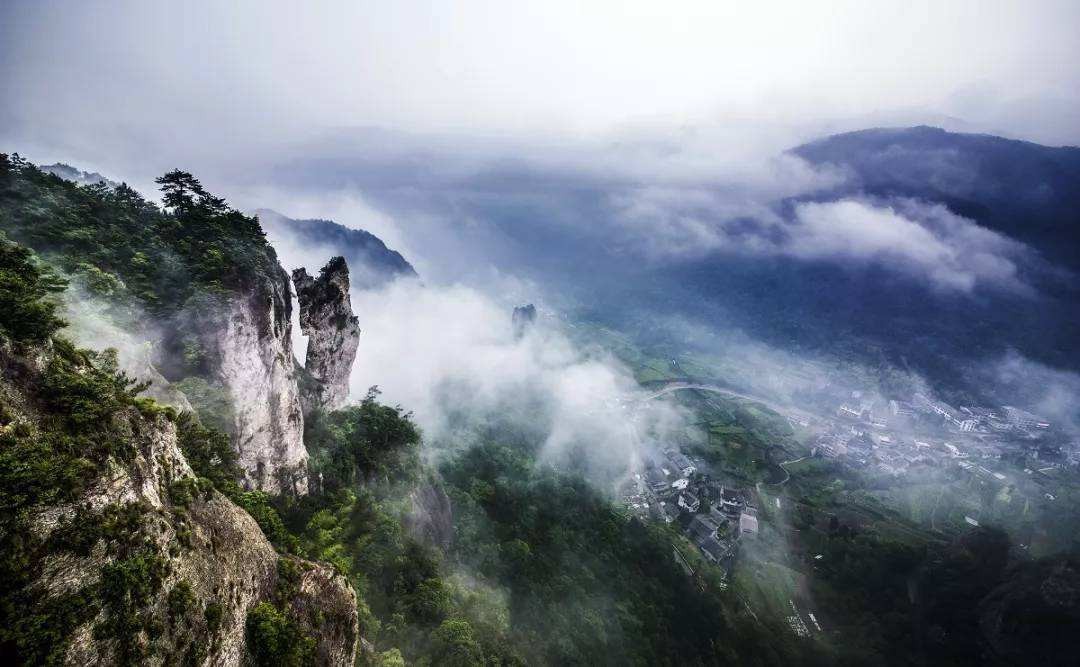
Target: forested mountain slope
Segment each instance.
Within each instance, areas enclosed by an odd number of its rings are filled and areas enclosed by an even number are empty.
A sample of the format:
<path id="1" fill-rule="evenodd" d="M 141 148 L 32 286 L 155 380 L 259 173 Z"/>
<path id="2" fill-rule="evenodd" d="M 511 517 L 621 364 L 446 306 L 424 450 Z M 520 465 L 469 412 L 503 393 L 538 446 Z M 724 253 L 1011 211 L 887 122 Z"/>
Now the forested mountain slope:
<path id="1" fill-rule="evenodd" d="M 630 520 L 574 471 L 558 471 L 540 462 L 541 435 L 496 415 L 471 415 L 467 439 L 436 467 L 420 459 L 421 433 L 404 409 L 379 404 L 377 391 L 338 410 L 295 411 L 303 436 L 294 465 L 268 458 L 251 464 L 252 441 L 261 431 L 280 444 L 282 417 L 265 405 L 299 389 L 289 338 L 289 286 L 257 222 L 232 210 L 182 171 L 161 178 L 167 210 L 162 211 L 125 186 L 76 186 L 13 157 L 0 160 L 0 231 L 37 251 L 6 241 L 0 291 L 3 375 L 0 456 L 5 515 L 0 651 L 13 662 L 199 664 L 348 664 L 356 651 L 362 664 L 561 664 L 580 663 L 663 664 L 750 660 L 771 664 L 820 664 L 828 657 L 776 641 L 712 580 L 688 578 L 670 554 L 676 532 Z M 59 337 L 58 297 L 66 280 L 65 303 L 104 303 L 103 320 L 146 335 L 161 380 L 182 393 L 195 412 L 183 413 L 139 396 L 144 387 L 122 372 L 116 353 L 83 351 Z M 258 380 L 230 375 L 231 367 L 255 368 Z M 251 384 L 270 387 L 265 395 L 244 391 Z"/>
<path id="2" fill-rule="evenodd" d="M 826 195 L 864 193 L 885 197 L 911 197 L 944 204 L 954 212 L 1032 246 L 1051 260 L 1076 268 L 1080 267 L 1080 147 L 1053 147 L 989 135 L 953 133 L 938 128 L 923 126 L 908 128 L 880 128 L 835 135 L 797 147 L 791 152 L 817 165 L 830 164 L 844 167 L 852 178 Z"/>
<path id="3" fill-rule="evenodd" d="M 400 253 L 387 247 L 383 241 L 367 231 L 348 227 L 330 220 L 312 219 L 292 219 L 270 209 L 257 209 L 255 213 L 272 242 L 277 245 L 300 246 L 309 250 L 316 249 L 328 256 L 343 256 L 352 269 L 354 286 L 361 289 L 376 287 L 399 277 L 416 277 L 416 272 Z"/>
<path id="4" fill-rule="evenodd" d="M 118 370 L 115 354 L 80 349 L 56 334 L 62 324 L 50 295 L 64 288 L 64 282 L 42 266 L 28 250 L 0 237 L 0 546 L 0 656 L 5 664 L 241 664 L 266 653 L 322 664 L 351 665 L 359 641 L 355 595 L 345 579 L 326 566 L 278 554 L 246 508 L 257 515 L 266 502 L 264 494 L 242 492 L 236 481 L 235 457 L 226 438 L 199 425 L 197 419 L 138 396 L 143 387 Z"/>
<path id="5" fill-rule="evenodd" d="M 105 304 L 110 324 L 151 343 L 153 374 L 192 391 L 192 397 L 216 408 L 209 418 L 232 436 L 248 486 L 270 490 L 289 488 L 302 492 L 306 484 L 306 454 L 302 442 L 303 424 L 292 354 L 290 281 L 256 221 L 228 207 L 224 200 L 207 193 L 193 176 L 177 169 L 159 179 L 168 211 L 163 211 L 123 184 L 114 188 L 101 184 L 82 187 L 36 168 L 16 157 L 0 161 L 0 231 L 40 253 L 42 257 L 70 276 L 80 296 Z"/>

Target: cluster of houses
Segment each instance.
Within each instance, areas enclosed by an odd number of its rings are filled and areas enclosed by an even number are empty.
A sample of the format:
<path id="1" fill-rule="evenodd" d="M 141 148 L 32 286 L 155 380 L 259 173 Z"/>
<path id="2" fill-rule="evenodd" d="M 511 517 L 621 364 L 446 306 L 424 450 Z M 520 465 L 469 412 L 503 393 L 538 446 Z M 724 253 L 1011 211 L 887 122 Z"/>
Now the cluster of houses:
<path id="1" fill-rule="evenodd" d="M 955 462 L 968 460 L 988 462 L 1001 460 L 1006 447 L 1000 441 L 990 440 L 955 439 L 951 441 L 925 436 L 900 435 L 895 433 L 875 431 L 855 425 L 838 424 L 818 436 L 811 448 L 811 455 L 838 460 L 852 467 L 866 471 L 898 476 L 917 466 L 940 466 Z"/>
<path id="2" fill-rule="evenodd" d="M 828 386 L 818 398 L 832 401 L 833 418 L 824 420 L 825 430 L 818 437 L 812 449 L 814 454 L 827 458 L 839 459 L 852 466 L 897 476 L 904 474 L 911 466 L 948 464 L 953 459 L 999 460 L 1008 453 L 1039 456 L 1051 432 L 1050 421 L 1014 406 L 996 408 L 965 406 L 957 408 L 922 393 L 915 393 L 910 401 L 889 400 L 885 409 L 883 402 L 858 390 L 843 392 L 838 387 Z M 921 434 L 917 437 L 910 434 L 915 431 Z M 966 472 L 969 466 L 958 466 Z"/>
<path id="3" fill-rule="evenodd" d="M 854 423 L 861 423 L 879 429 L 918 424 L 923 426 L 938 427 L 953 431 L 998 434 L 1013 432 L 1020 435 L 1042 432 L 1052 427 L 1051 421 L 1015 406 L 984 407 L 974 406 L 955 407 L 920 392 L 913 394 L 908 401 L 896 399 L 885 401 L 872 394 L 827 383 L 806 395 L 808 402 L 830 412 L 839 420 Z"/>
<path id="4" fill-rule="evenodd" d="M 1005 474 L 995 470 L 1002 459 L 1033 460 L 1044 462 L 1035 472 L 1044 472 L 1052 467 L 1067 467 L 1080 464 L 1080 452 L 1064 451 L 1054 438 L 1044 437 L 1050 423 L 1025 411 L 1007 405 L 1000 410 L 966 407 L 956 409 L 917 393 L 912 403 L 890 401 L 890 412 L 901 419 L 888 419 L 889 426 L 863 410 L 856 418 L 843 405 L 811 446 L 811 455 L 838 460 L 849 466 L 868 472 L 900 476 L 917 466 L 955 467 L 960 474 L 969 474 L 982 481 L 998 484 L 1005 482 Z M 934 414 L 947 429 L 919 429 L 919 436 L 905 428 L 901 418 L 917 418 Z"/>
<path id="5" fill-rule="evenodd" d="M 1029 432 L 1045 431 L 1051 427 L 1051 421 L 1014 406 L 1003 406 L 996 408 L 969 406 L 955 407 L 917 392 L 910 401 L 889 400 L 888 415 L 881 415 L 865 409 L 856 414 L 848 404 L 841 404 L 836 416 L 854 421 L 866 421 L 883 428 L 889 421 L 901 422 L 920 420 L 927 423 L 962 432 L 1001 433 L 1010 431 Z"/>
<path id="6" fill-rule="evenodd" d="M 667 450 L 661 459 L 648 464 L 628 482 L 623 495 L 624 505 L 643 520 L 657 520 L 679 525 L 700 550 L 704 558 L 713 563 L 728 561 L 734 557 L 740 538 L 754 535 L 759 531 L 756 511 L 746 492 L 726 486 L 698 472 L 698 468 L 688 457 L 676 450 Z"/>

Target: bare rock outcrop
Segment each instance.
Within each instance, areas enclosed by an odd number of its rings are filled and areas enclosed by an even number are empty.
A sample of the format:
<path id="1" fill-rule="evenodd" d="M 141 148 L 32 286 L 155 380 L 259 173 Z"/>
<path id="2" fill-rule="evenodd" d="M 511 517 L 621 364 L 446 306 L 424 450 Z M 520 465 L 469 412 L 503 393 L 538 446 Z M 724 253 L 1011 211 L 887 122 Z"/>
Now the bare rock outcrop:
<path id="1" fill-rule="evenodd" d="M 259 279 L 243 297 L 235 298 L 200 322 L 201 338 L 213 362 L 210 366 L 230 396 L 234 411 L 234 434 L 239 463 L 245 472 L 245 485 L 271 493 L 288 492 L 302 495 L 307 492 L 307 452 L 303 443 L 303 413 L 295 368 L 291 323 L 291 301 L 288 276 L 278 264 L 269 275 Z"/>
<path id="2" fill-rule="evenodd" d="M 537 316 L 536 308 L 532 303 L 527 305 L 515 307 L 512 316 L 512 323 L 515 340 L 523 338 L 528 331 L 534 324 Z"/>
<path id="3" fill-rule="evenodd" d="M 449 497 L 437 481 L 427 480 L 416 487 L 410 495 L 410 509 L 405 518 L 405 525 L 411 536 L 424 543 L 445 550 L 450 546 L 454 535 L 452 505 Z"/>
<path id="4" fill-rule="evenodd" d="M 359 642 L 356 595 L 345 578 L 326 566 L 278 554 L 250 514 L 195 475 L 180 449 L 177 425 L 166 411 L 147 411 L 128 406 L 111 418 L 111 437 L 124 444 L 71 503 L 36 508 L 30 517 L 31 532 L 45 550 L 35 562 L 28 589 L 39 592 L 31 597 L 46 608 L 75 596 L 86 613 L 66 629 L 61 663 L 68 665 L 112 665 L 117 664 L 237 666 L 251 663 L 251 637 L 247 630 L 248 614 L 260 603 L 272 604 L 313 641 L 318 664 L 352 666 Z M 19 359 L 0 352 L 0 388 L 10 419 L 31 433 L 49 420 L 48 414 L 38 414 L 33 400 L 22 398 L 46 364 L 38 358 Z M 122 599 L 108 596 L 119 587 L 134 587 Z M 118 614 L 128 614 L 126 624 L 118 625 Z M 24 613 L 31 615 L 42 612 L 31 605 Z M 123 600 L 123 610 L 109 599 Z"/>
<path id="5" fill-rule="evenodd" d="M 302 332 L 309 338 L 304 368 L 310 379 L 302 396 L 306 413 L 313 409 L 335 409 L 342 406 L 348 397 L 350 373 L 356 357 L 360 331 L 357 317 L 353 314 L 349 294 L 350 284 L 348 267 L 343 257 L 333 257 L 321 270 L 317 279 L 310 276 L 304 268 L 294 269 L 292 277 L 300 307 L 300 325 Z"/>

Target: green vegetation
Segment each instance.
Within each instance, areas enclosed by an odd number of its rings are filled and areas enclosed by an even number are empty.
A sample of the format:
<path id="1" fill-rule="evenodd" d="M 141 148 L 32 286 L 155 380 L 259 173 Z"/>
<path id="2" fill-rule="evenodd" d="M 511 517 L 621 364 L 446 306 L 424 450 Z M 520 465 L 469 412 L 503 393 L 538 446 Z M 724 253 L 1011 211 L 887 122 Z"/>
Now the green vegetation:
<path id="1" fill-rule="evenodd" d="M 143 388 L 118 371 L 115 353 L 81 350 L 54 334 L 61 325 L 47 296 L 63 286 L 41 269 L 28 251 L 5 241 L 0 248 L 5 267 L 19 279 L 0 276 L 1 299 L 15 307 L 1 320 L 0 345 L 8 372 L 0 383 L 0 659 L 7 664 L 55 664 L 62 658 L 72 631 L 105 612 L 93 630 L 96 638 L 115 640 L 118 661 L 126 665 L 144 662 L 164 628 L 144 609 L 158 598 L 168 565 L 140 535 L 149 509 L 134 502 L 96 512 L 80 505 L 46 538 L 32 528 L 35 514 L 44 509 L 74 502 L 111 462 L 128 463 L 135 454 L 132 438 L 143 420 L 177 419 L 175 413 L 137 395 Z M 58 596 L 30 585 L 44 556 L 67 552 L 84 558 L 103 541 L 114 558 L 101 568 L 101 578 Z M 170 610 L 177 614 L 187 599 L 179 586 L 169 598 Z M 22 351 L 35 361 L 27 363 L 7 352 L 11 346 L 30 346 Z M 179 499 L 192 491 L 175 485 L 171 490 Z"/>
<path id="2" fill-rule="evenodd" d="M 196 600 L 191 587 L 186 581 L 179 581 L 168 594 L 167 601 L 170 619 L 175 622 L 179 619 L 184 618 L 195 605 Z"/>
<path id="3" fill-rule="evenodd" d="M 79 186 L 42 171 L 16 155 L 0 155 L 0 233 L 31 249 L 80 288 L 106 305 L 106 315 L 121 329 L 139 330 L 148 315 L 165 324 L 155 363 L 159 371 L 191 396 L 191 401 L 205 426 L 232 433 L 232 408 L 222 390 L 212 383 L 214 352 L 205 348 L 203 329 L 221 315 L 223 303 L 236 294 L 271 299 L 282 297 L 272 287 L 288 282 L 256 218 L 243 215 L 206 190 L 191 174 L 175 169 L 156 180 L 163 190 L 164 210 L 148 201 L 128 186 Z M 44 269 L 27 268 L 25 258 L 13 255 L 6 244 L 0 258 L 0 307 L 12 309 L 13 318 L 3 326 L 46 329 L 58 325 L 48 300 L 36 300 L 33 290 L 23 290 L 23 303 L 10 302 L 10 282 L 25 280 L 48 292 L 64 284 Z M 27 334 L 12 328 L 8 334 L 16 338 Z M 281 318 L 287 305 L 274 310 Z"/>
<path id="4" fill-rule="evenodd" d="M 301 667 L 316 664 L 316 641 L 304 632 L 297 622 L 286 611 L 290 600 L 296 596 L 299 590 L 302 567 L 298 561 L 285 557 L 278 559 L 277 569 L 278 575 L 273 602 L 262 602 L 249 611 L 246 621 L 248 651 L 257 665 L 270 665 L 288 667 Z"/>
<path id="5" fill-rule="evenodd" d="M 232 433 L 234 426 L 234 410 L 231 398 L 225 388 L 218 384 L 197 376 L 190 376 L 172 384 L 173 388 L 183 393 L 194 409 L 201 423 L 209 429 L 225 434 Z M 186 365 L 197 367 L 202 364 L 201 357 L 195 356 L 184 361 Z"/>
<path id="6" fill-rule="evenodd" d="M 118 657 L 121 664 L 129 665 L 140 664 L 148 657 L 148 647 L 140 643 L 140 633 L 146 632 L 151 641 L 162 632 L 152 615 L 146 613 L 145 608 L 155 600 L 167 571 L 167 563 L 159 556 L 148 549 L 121 560 L 109 563 L 102 570 L 99 594 L 108 616 L 104 622 L 95 627 L 94 636 L 100 639 L 116 639 L 119 647 Z"/>
<path id="7" fill-rule="evenodd" d="M 209 602 L 204 609 L 204 618 L 210 636 L 216 638 L 220 629 L 224 611 L 222 605 L 217 602 Z"/>
<path id="8" fill-rule="evenodd" d="M 58 664 L 74 629 L 96 620 L 94 636 L 114 642 L 119 662 L 136 665 L 153 657 L 163 636 L 186 637 L 188 662 L 198 663 L 221 634 L 225 608 L 218 600 L 199 600 L 188 581 L 163 591 L 169 566 L 142 534 L 150 510 L 143 506 L 75 507 L 46 540 L 30 529 L 35 511 L 75 501 L 109 463 L 131 460 L 134 417 L 174 420 L 181 449 L 198 478 L 174 480 L 167 488 L 178 551 L 190 543 L 186 516 L 195 503 L 219 491 L 248 512 L 280 553 L 274 598 L 249 610 L 245 628 L 251 660 L 260 665 L 308 665 L 316 662 L 316 641 L 289 609 L 303 574 L 298 556 L 323 561 L 348 578 L 359 595 L 360 634 L 377 649 L 361 660 L 374 665 L 663 664 L 961 664 L 978 654 L 988 607 L 1012 610 L 1004 627 L 1018 646 L 1031 636 L 1053 645 L 1038 626 L 1075 615 L 1076 565 L 1072 559 L 1007 568 L 1010 541 L 1002 532 L 981 529 L 947 541 L 970 506 L 1003 523 L 1030 524 L 1041 495 L 1027 480 L 1004 489 L 963 488 L 942 474 L 906 489 L 846 470 L 834 462 L 810 459 L 787 466 L 792 478 L 780 487 L 773 453 L 802 450 L 787 421 L 756 403 L 690 391 L 671 397 L 699 417 L 679 444 L 743 486 L 760 485 L 762 529 L 726 582 L 674 528 L 629 520 L 573 469 L 558 470 L 537 461 L 543 436 L 493 415 L 442 453 L 437 470 L 420 462 L 420 431 L 404 409 L 381 404 L 375 388 L 357 405 L 311 416 L 305 423 L 313 494 L 296 500 L 243 490 L 230 439 L 234 409 L 223 390 L 208 380 L 211 356 L 182 317 L 167 343 L 172 373 L 199 415 L 179 415 L 137 395 L 142 388 L 118 371 L 115 353 L 81 350 L 54 335 L 63 325 L 53 300 L 66 284 L 28 248 L 0 237 L 0 354 L 38 350 L 42 365 L 21 367 L 0 382 L 0 663 Z M 184 171 L 160 177 L 166 209 L 159 209 L 128 188 L 79 187 L 44 173 L 19 158 L 0 155 L 0 232 L 32 247 L 80 286 L 121 308 L 134 304 L 160 318 L 212 307 L 223 293 L 249 288 L 277 267 L 256 220 L 231 209 Z M 97 581 L 51 597 L 27 585 L 45 554 L 88 556 L 103 542 L 111 557 Z M 602 331 L 644 382 L 723 375 L 708 360 L 679 357 L 668 347 L 645 355 L 620 333 Z M 411 521 L 421 490 L 450 497 L 454 536 L 450 546 L 426 543 Z M 798 639 L 784 618 L 795 601 L 812 601 L 827 629 L 812 640 Z M 1061 512 L 1049 528 L 1060 543 L 1075 529 Z M 688 578 L 672 555 L 677 548 L 696 575 Z M 204 623 L 209 643 L 191 633 Z M 1058 492 L 1058 503 L 1077 502 L 1068 492 Z M 163 598 L 162 615 L 144 613 Z"/>
<path id="9" fill-rule="evenodd" d="M 227 495 L 233 495 L 239 491 L 236 480 L 240 477 L 240 470 L 236 463 L 236 454 L 227 438 L 222 432 L 205 427 L 189 414 L 184 414 L 179 417 L 177 425 L 178 443 L 185 458 L 198 478 L 208 480 L 216 488 Z"/>
<path id="10" fill-rule="evenodd" d="M 668 399 L 689 410 L 694 416 L 693 424 L 679 444 L 685 452 L 699 456 L 710 465 L 715 472 L 744 484 L 750 484 L 760 481 L 771 481 L 771 476 L 780 476 L 775 465 L 770 464 L 769 449 L 797 449 L 792 428 L 785 419 L 771 410 L 751 401 L 703 391 L 686 390 L 674 393 Z"/>
<path id="11" fill-rule="evenodd" d="M 538 467 L 526 453 L 491 441 L 466 452 L 444 466 L 443 472 L 452 490 L 458 528 L 454 557 L 510 591 L 509 609 L 512 618 L 510 643 L 530 661 L 557 664 L 661 664 L 675 656 L 690 663 L 738 658 L 741 643 L 746 649 L 756 643 L 743 633 L 752 631 L 715 593 L 703 594 L 678 568 L 672 556 L 673 534 L 666 528 L 625 521 L 583 480 Z"/>
<path id="12" fill-rule="evenodd" d="M 313 418 L 307 431 L 314 476 L 323 475 L 322 493 L 277 505 L 285 524 L 297 539 L 296 553 L 330 563 L 350 579 L 361 598 L 361 633 L 377 647 L 372 664 L 396 664 L 400 658 L 416 664 L 496 665 L 505 664 L 665 664 L 677 660 L 691 664 L 755 659 L 764 662 L 814 663 L 817 652 L 800 650 L 793 640 L 774 640 L 742 610 L 739 602 L 713 587 L 703 591 L 676 565 L 671 548 L 683 538 L 666 527 L 627 521 L 582 478 L 541 466 L 532 458 L 540 443 L 535 438 L 496 420 L 478 431 L 471 446 L 448 458 L 441 467 L 442 482 L 434 481 L 417 460 L 419 434 L 407 413 L 378 404 L 374 391 L 359 405 Z M 441 484 L 452 499 L 455 539 L 447 552 L 417 541 L 405 528 L 411 489 Z"/>
<path id="13" fill-rule="evenodd" d="M 271 604 L 264 602 L 258 604 L 248 613 L 246 625 L 248 649 L 257 665 L 288 667 L 301 667 L 315 664 L 315 643 L 313 639 L 305 635 L 289 617 Z"/>
<path id="14" fill-rule="evenodd" d="M 293 553 L 298 553 L 298 541 L 286 528 L 278 511 L 272 503 L 272 497 L 262 491 L 237 492 L 230 498 L 251 515 L 259 525 L 265 535 L 275 547 L 282 551 Z"/>
<path id="15" fill-rule="evenodd" d="M 329 413 L 315 411 L 305 423 L 305 443 L 313 459 L 312 468 L 322 475 L 324 488 L 330 491 L 351 487 L 362 482 L 400 483 L 411 481 L 419 470 L 418 453 L 420 434 L 409 415 L 400 408 L 383 405 L 378 402 L 379 390 L 373 386 L 359 404 Z"/>
<path id="16" fill-rule="evenodd" d="M 36 510 L 76 499 L 112 456 L 124 460 L 134 453 L 116 415 L 137 402 L 131 382 L 115 370 L 115 357 L 77 349 L 61 339 L 54 339 L 52 352 L 40 376 L 26 385 L 26 395 L 44 411 L 36 415 L 6 404 L 15 397 L 0 391 L 0 402 L 8 415 L 20 415 L 0 426 L 0 642 L 0 656 L 26 662 L 51 661 L 61 654 L 67 635 L 81 623 L 91 619 L 100 603 L 108 613 L 108 619 L 100 631 L 110 636 L 129 636 L 135 607 L 160 578 L 149 562 L 136 555 L 103 571 L 101 585 L 54 599 L 42 599 L 43 592 L 28 590 L 27 585 L 36 569 L 32 564 L 45 553 L 62 548 L 85 554 L 100 538 L 124 542 L 133 531 L 132 513 L 138 509 L 109 509 L 91 522 L 80 516 L 60 528 L 48 543 L 31 531 L 31 517 Z M 135 660 L 138 654 L 136 647 L 123 644 L 123 655 Z M 27 618 L 26 609 L 37 610 Z"/>
<path id="17" fill-rule="evenodd" d="M 207 193 L 192 175 L 175 169 L 158 179 L 167 209 L 161 210 L 125 184 L 113 189 L 103 185 L 82 187 L 42 171 L 19 157 L 0 154 L 0 228 L 16 241 L 30 246 L 68 273 L 84 277 L 83 282 L 98 295 L 107 295 L 118 301 L 134 299 L 155 314 L 173 313 L 190 299 L 250 285 L 252 280 L 274 269 L 276 258 L 256 220 L 228 207 L 222 199 Z"/>
<path id="18" fill-rule="evenodd" d="M 0 322 L 0 334 L 15 343 L 42 343 L 65 324 L 56 314 L 56 304 L 48 297 L 65 289 L 66 283 L 38 263 L 29 249 L 8 241 L 0 232 L 0 313 L 4 314 Z"/>
<path id="19" fill-rule="evenodd" d="M 142 664 L 159 650 L 164 634 L 180 648 L 188 644 L 185 660 L 197 665 L 207 649 L 192 633 L 200 603 L 186 581 L 162 591 L 169 566 L 146 533 L 152 512 L 139 504 L 112 506 L 98 512 L 79 506 L 46 539 L 30 528 L 38 511 L 76 500 L 109 464 L 127 465 L 135 453 L 132 439 L 145 426 L 140 419 L 176 421 L 179 445 L 199 477 L 171 481 L 167 489 L 177 539 L 170 553 L 191 542 L 186 515 L 191 504 L 216 488 L 248 510 L 280 550 L 298 551 L 298 540 L 287 532 L 268 495 L 240 490 L 234 451 L 219 427 L 230 427 L 232 407 L 217 387 L 194 375 L 184 382 L 202 419 L 166 408 L 136 395 L 144 389 L 119 371 L 115 351 L 85 351 L 54 335 L 63 325 L 52 297 L 67 285 L 27 248 L 5 240 L 3 233 L 35 246 L 50 263 L 75 277 L 83 288 L 112 302 L 120 315 L 133 303 L 158 316 L 168 316 L 182 308 L 204 308 L 224 291 L 250 288 L 277 265 L 256 221 L 226 207 L 223 201 L 206 193 L 192 176 L 176 171 L 159 179 L 168 209 L 162 212 L 127 188 L 79 187 L 43 173 L 17 157 L 0 156 L 0 351 L 9 369 L 0 385 L 0 659 L 6 664 L 55 664 L 62 659 L 72 632 L 98 616 L 92 634 L 114 646 L 119 664 Z M 110 557 L 97 579 L 61 596 L 29 585 L 38 572 L 33 562 L 66 551 L 85 558 L 103 541 Z M 293 621 L 255 615 L 248 625 L 256 657 L 272 656 L 274 664 L 311 664 L 313 640 L 295 637 Z M 205 373 L 206 356 L 185 326 L 189 318 L 179 319 L 172 344 L 183 349 L 176 366 L 187 373 Z M 208 634 L 216 642 L 225 608 L 212 600 L 202 610 Z M 162 598 L 167 617 L 147 611 Z M 29 353 L 30 364 L 9 355 Z"/>
<path id="20" fill-rule="evenodd" d="M 432 658 L 435 664 L 457 667 L 479 667 L 485 664 L 483 652 L 481 647 L 474 637 L 473 628 L 468 622 L 462 619 L 449 619 L 442 622 L 432 635 Z"/>
<path id="21" fill-rule="evenodd" d="M 92 593 L 82 591 L 46 601 L 26 589 L 34 561 L 49 547 L 31 531 L 31 513 L 38 508 L 75 499 L 110 455 L 124 453 L 116 438 L 111 418 L 120 410 L 135 403 L 129 380 L 115 371 L 115 358 L 76 349 L 64 340 L 54 340 L 53 352 L 41 374 L 27 385 L 27 397 L 6 383 L 0 385 L 0 594 L 0 656 L 41 663 L 55 659 L 73 626 L 93 616 Z M 55 306 L 47 297 L 63 288 L 63 284 L 41 268 L 27 249 L 0 239 L 0 307 L 4 308 L 0 326 L 0 347 L 47 342 L 63 323 L 55 316 Z M 85 549 L 89 536 L 61 530 L 58 535 L 75 549 Z M 26 398 L 39 402 L 48 412 L 39 419 L 25 405 Z"/>

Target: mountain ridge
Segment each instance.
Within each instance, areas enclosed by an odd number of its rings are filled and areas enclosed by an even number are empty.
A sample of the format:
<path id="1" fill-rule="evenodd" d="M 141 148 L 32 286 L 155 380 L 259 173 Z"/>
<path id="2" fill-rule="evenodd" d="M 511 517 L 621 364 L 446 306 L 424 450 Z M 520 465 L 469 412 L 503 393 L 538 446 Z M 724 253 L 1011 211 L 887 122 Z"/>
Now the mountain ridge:
<path id="1" fill-rule="evenodd" d="M 253 211 L 274 245 L 302 245 L 319 247 L 325 256 L 343 256 L 351 269 L 353 286 L 363 289 L 380 286 L 399 277 L 416 277 L 417 273 L 410 263 L 398 252 L 388 247 L 383 240 L 366 230 L 348 227 L 332 220 L 318 219 L 294 219 L 269 208 L 260 208 Z"/>
<path id="2" fill-rule="evenodd" d="M 850 178 L 839 185 L 807 198 L 817 200 L 862 193 L 883 197 L 909 197 L 945 204 L 951 211 L 1035 248 L 1048 259 L 1076 269 L 1080 267 L 1080 148 L 1073 146 L 1054 147 L 986 134 L 955 133 L 928 125 L 903 128 L 873 128 L 833 135 L 797 146 L 788 151 L 818 166 L 832 164 L 845 169 Z"/>

